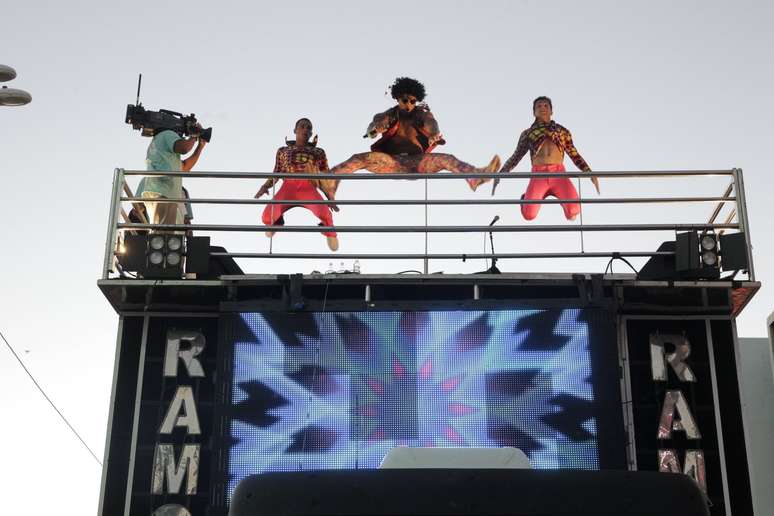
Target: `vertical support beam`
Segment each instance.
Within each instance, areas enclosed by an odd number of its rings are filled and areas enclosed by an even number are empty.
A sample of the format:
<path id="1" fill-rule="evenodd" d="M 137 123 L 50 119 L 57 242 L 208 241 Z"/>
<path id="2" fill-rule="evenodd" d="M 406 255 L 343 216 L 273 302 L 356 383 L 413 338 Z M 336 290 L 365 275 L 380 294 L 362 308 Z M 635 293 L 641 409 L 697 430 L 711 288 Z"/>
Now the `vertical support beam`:
<path id="1" fill-rule="evenodd" d="M 627 324 L 627 318 L 619 316 L 617 320 L 619 355 L 619 366 L 621 370 L 620 379 L 621 396 L 623 416 L 627 441 L 626 454 L 627 452 L 627 469 L 630 471 L 637 471 L 637 460 L 636 443 L 633 410 L 630 365 L 628 349 Z"/>
<path id="2" fill-rule="evenodd" d="M 135 464 L 141 405 L 143 380 L 144 374 L 145 356 L 147 347 L 149 320 L 149 316 L 145 315 L 143 321 L 143 329 L 138 368 L 134 409 L 133 418 L 127 481 L 125 500 L 124 515 L 129 516 L 131 511 L 132 493 Z"/>
<path id="3" fill-rule="evenodd" d="M 112 432 L 112 427 L 116 405 L 116 391 L 118 382 L 119 368 L 123 335 L 124 316 L 119 316 L 117 332 L 116 350 L 115 352 L 113 374 L 108 421 L 106 429 L 106 434 L 103 458 L 103 464 L 101 478 L 100 496 L 98 510 L 98 515 L 104 515 L 103 511 L 105 503 L 106 489 L 108 470 L 111 466 L 109 461 Z"/>
<path id="4" fill-rule="evenodd" d="M 104 259 L 102 279 L 108 279 L 109 274 L 112 270 L 114 256 L 114 252 L 116 248 L 117 228 L 117 224 L 120 208 L 120 196 L 124 179 L 124 170 L 118 168 L 114 170 L 110 209 Z"/>
<path id="5" fill-rule="evenodd" d="M 734 183 L 736 191 L 736 210 L 739 216 L 739 220 L 740 230 L 744 233 L 745 237 L 748 266 L 748 275 L 750 281 L 755 281 L 755 277 L 752 248 L 745 190 L 743 177 L 743 173 L 741 169 L 735 168 L 733 172 Z"/>
<path id="6" fill-rule="evenodd" d="M 705 329 L 711 375 L 711 379 L 715 414 L 716 431 L 718 444 L 723 491 L 723 495 L 726 515 L 732 515 L 727 474 L 724 440 L 722 428 L 721 414 L 718 393 L 717 369 L 716 368 L 712 330 L 710 320 L 706 318 L 705 323 Z"/>
<path id="7" fill-rule="evenodd" d="M 424 198 L 425 202 L 424 207 L 424 224 L 426 229 L 428 225 L 428 180 L 429 179 L 425 178 L 424 183 L 424 192 L 425 196 Z M 424 252 L 425 256 L 423 260 L 423 270 L 424 274 L 429 274 L 429 258 L 427 257 L 428 253 L 428 233 L 429 232 L 425 231 L 425 247 Z"/>

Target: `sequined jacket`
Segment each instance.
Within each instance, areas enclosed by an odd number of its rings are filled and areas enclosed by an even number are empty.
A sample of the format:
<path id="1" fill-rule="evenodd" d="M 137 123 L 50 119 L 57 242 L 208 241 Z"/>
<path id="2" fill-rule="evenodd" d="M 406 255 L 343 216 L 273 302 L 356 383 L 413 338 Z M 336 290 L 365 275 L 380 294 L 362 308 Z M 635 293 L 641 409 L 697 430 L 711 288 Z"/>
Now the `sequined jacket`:
<path id="1" fill-rule="evenodd" d="M 515 167 L 529 150 L 531 158 L 537 152 L 546 138 L 550 138 L 553 143 L 560 149 L 567 154 L 579 170 L 584 171 L 590 171 L 590 167 L 575 148 L 570 131 L 553 120 L 548 123 L 541 122 L 536 120 L 529 128 L 522 132 L 518 141 L 516 149 L 511 156 L 502 167 L 502 171 L 509 172 Z"/>

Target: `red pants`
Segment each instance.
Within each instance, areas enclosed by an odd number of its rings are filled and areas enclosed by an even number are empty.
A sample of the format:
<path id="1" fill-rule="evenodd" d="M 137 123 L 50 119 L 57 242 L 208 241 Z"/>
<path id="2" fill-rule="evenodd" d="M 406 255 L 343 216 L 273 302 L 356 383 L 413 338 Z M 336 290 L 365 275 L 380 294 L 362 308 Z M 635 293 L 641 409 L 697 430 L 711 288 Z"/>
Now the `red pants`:
<path id="1" fill-rule="evenodd" d="M 290 205 L 286 204 L 278 205 L 267 204 L 262 215 L 262 220 L 265 225 L 284 225 L 284 221 L 283 214 L 288 210 L 299 205 L 309 210 L 321 221 L 322 225 L 329 226 L 333 226 L 333 221 L 331 211 L 327 205 L 317 204 L 303 204 L 299 203 L 298 205 Z M 310 200 L 323 200 L 323 198 L 309 180 L 288 179 L 284 179 L 281 188 L 276 193 L 273 200 L 297 200 L 301 201 Z M 336 237 L 336 232 L 323 232 L 322 235 Z"/>
<path id="2" fill-rule="evenodd" d="M 542 200 L 549 196 L 553 196 L 561 200 L 577 200 L 579 197 L 577 191 L 570 178 L 558 175 L 566 171 L 562 164 L 554 165 L 541 165 L 533 166 L 532 172 L 554 172 L 558 174 L 556 178 L 534 178 L 530 180 L 526 191 L 523 198 L 529 200 Z M 541 206 L 540 204 L 521 204 L 521 210 L 523 217 L 527 220 L 533 220 L 537 215 Z M 564 211 L 565 217 L 570 220 L 574 219 L 580 212 L 581 208 L 579 203 L 562 203 L 561 205 Z"/>

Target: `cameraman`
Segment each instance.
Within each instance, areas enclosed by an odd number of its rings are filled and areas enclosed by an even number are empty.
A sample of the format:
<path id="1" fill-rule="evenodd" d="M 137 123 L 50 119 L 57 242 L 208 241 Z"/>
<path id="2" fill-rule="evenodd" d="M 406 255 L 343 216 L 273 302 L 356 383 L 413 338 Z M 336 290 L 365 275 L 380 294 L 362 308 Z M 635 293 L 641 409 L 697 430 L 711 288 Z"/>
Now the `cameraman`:
<path id="1" fill-rule="evenodd" d="M 171 129 L 160 129 L 154 136 L 148 148 L 146 158 L 147 170 L 159 171 L 186 172 L 191 170 L 197 162 L 206 144 L 205 140 L 197 135 L 186 138 Z M 153 224 L 182 224 L 185 211 L 182 204 L 165 202 L 153 202 L 153 199 L 168 198 L 183 198 L 182 177 L 143 177 L 138 186 L 137 195 L 148 200 L 144 202 L 149 222 Z M 189 153 L 193 149 L 193 154 L 182 160 L 180 156 Z M 196 128 L 200 131 L 202 127 L 197 123 Z"/>

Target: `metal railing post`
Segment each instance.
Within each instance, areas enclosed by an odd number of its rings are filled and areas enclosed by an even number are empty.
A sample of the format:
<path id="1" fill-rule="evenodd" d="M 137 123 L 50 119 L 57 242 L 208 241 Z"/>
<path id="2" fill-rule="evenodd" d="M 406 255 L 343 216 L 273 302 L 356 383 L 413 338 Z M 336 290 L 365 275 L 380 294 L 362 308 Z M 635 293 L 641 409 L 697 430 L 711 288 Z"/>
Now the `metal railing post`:
<path id="1" fill-rule="evenodd" d="M 124 169 L 116 168 L 114 172 L 108 225 L 102 279 L 108 279 L 110 271 L 112 271 L 112 267 L 116 245 L 117 231 L 117 221 L 120 205 L 121 190 L 124 179 Z"/>
<path id="2" fill-rule="evenodd" d="M 428 181 L 425 177 L 424 184 L 425 203 L 424 208 L 424 224 L 426 229 L 428 226 L 428 203 L 427 205 L 428 197 Z M 426 230 L 424 235 L 425 239 L 425 247 L 424 251 L 425 257 L 423 261 L 424 268 L 423 269 L 424 274 L 429 274 L 428 244 L 428 234 Z"/>
<path id="3" fill-rule="evenodd" d="M 744 233 L 746 246 L 748 266 L 748 276 L 750 281 L 755 281 L 752 247 L 747 209 L 746 196 L 742 169 L 736 168 L 733 171 L 734 184 L 736 189 L 736 208 L 739 218 L 739 230 Z"/>

